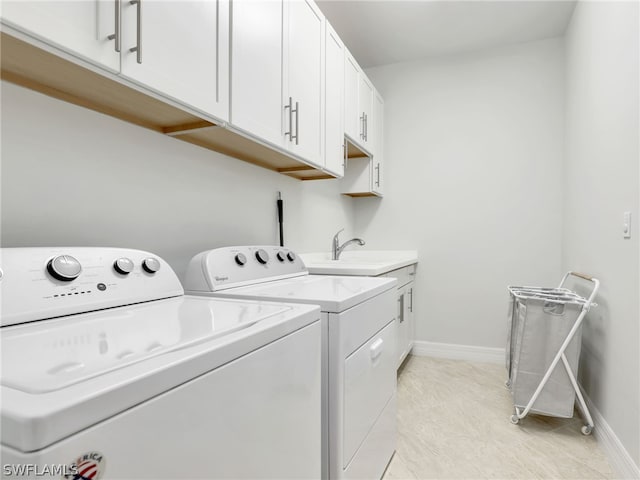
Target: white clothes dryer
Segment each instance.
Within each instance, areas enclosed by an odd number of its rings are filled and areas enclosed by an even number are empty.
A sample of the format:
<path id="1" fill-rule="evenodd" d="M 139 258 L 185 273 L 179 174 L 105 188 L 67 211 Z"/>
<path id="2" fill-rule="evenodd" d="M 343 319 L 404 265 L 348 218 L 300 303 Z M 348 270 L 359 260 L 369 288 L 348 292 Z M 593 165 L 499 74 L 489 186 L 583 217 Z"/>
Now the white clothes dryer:
<path id="1" fill-rule="evenodd" d="M 1 446 L 3 477 L 23 478 L 116 479 L 318 478 L 321 474 L 321 333 L 319 308 L 314 306 L 184 296 L 182 286 L 168 264 L 157 256 L 138 250 L 106 248 L 0 248 L 1 348 Z"/>
<path id="2" fill-rule="evenodd" d="M 309 275 L 302 260 L 292 251 L 278 246 L 245 246 L 220 248 L 200 253 L 190 261 L 184 283 L 187 293 L 212 297 L 287 302 L 320 305 L 322 313 L 323 361 L 323 437 L 323 478 L 340 479 L 368 479 L 381 478 L 395 450 L 396 440 L 396 317 L 397 309 L 396 280 L 391 278 Z"/>

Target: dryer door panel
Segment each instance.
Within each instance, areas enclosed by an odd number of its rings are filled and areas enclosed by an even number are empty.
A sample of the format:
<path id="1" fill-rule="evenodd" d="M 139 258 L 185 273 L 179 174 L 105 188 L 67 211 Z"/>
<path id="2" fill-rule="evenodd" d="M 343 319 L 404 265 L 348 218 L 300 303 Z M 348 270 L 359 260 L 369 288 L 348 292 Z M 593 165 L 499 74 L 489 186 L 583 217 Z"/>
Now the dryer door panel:
<path id="1" fill-rule="evenodd" d="M 394 320 L 388 324 L 345 360 L 344 379 L 344 432 L 343 455 L 343 469 L 348 465 L 395 391 L 396 387 L 396 325 Z"/>

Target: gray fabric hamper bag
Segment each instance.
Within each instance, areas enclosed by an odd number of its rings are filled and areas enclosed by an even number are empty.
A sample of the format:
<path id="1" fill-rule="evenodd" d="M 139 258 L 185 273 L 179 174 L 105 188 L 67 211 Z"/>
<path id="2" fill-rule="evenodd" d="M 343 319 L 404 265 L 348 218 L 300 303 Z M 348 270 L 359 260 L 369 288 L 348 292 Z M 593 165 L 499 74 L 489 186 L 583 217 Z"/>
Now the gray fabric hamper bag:
<path id="1" fill-rule="evenodd" d="M 516 408 L 525 408 L 569 333 L 581 312 L 582 304 L 571 302 L 563 303 L 553 302 L 540 298 L 512 298 L 511 313 L 511 324 L 508 329 L 507 366 L 509 373 L 509 384 Z M 561 360 L 556 366 L 547 383 L 533 405 L 530 412 L 567 418 L 573 417 L 575 398 L 575 390 Z M 575 377 L 577 375 L 581 343 L 581 328 L 576 333 L 564 353 Z"/>

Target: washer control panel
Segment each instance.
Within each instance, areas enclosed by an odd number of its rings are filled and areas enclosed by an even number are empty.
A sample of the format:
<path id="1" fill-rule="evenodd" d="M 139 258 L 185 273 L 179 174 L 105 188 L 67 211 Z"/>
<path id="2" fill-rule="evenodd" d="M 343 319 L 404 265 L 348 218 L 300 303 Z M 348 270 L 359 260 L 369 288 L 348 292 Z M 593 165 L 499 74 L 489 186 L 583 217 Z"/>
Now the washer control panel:
<path id="1" fill-rule="evenodd" d="M 67 248 L 63 247 L 36 247 L 32 248 L 0 248 L 0 267 L 4 274 L 0 279 L 0 298 L 2 302 L 1 326 L 3 326 L 113 307 L 181 295 L 183 291 L 179 280 L 169 265 L 158 257 L 148 252 L 128 249 L 88 247 Z"/>
<path id="2" fill-rule="evenodd" d="M 234 247 L 225 247 L 202 252 L 192 259 L 187 270 L 184 285 L 186 291 L 204 292 L 260 283 L 285 278 L 309 274 L 302 260 L 292 251 L 283 247 L 275 246 L 236 246 Z"/>

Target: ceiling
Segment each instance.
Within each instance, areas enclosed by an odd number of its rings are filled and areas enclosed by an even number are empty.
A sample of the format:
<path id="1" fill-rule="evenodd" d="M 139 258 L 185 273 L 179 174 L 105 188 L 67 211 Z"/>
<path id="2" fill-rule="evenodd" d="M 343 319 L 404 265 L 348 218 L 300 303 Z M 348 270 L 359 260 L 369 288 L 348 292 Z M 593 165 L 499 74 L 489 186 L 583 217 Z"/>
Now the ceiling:
<path id="1" fill-rule="evenodd" d="M 575 1 L 479 1 L 433 0 L 317 0 L 317 4 L 363 68 L 401 62 L 412 61 L 429 57 L 475 51 L 487 48 L 555 37 L 563 35 L 569 22 L 575 6 Z"/>

